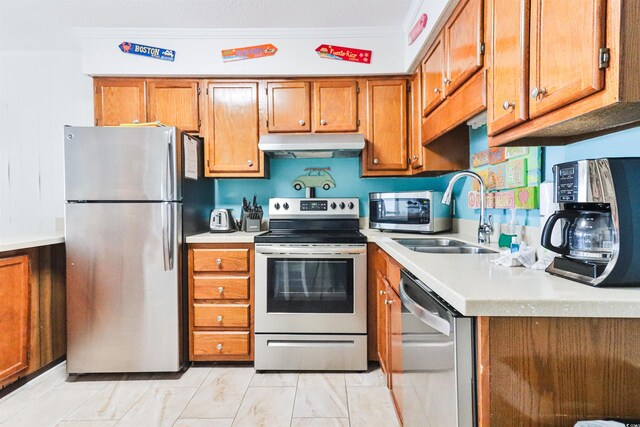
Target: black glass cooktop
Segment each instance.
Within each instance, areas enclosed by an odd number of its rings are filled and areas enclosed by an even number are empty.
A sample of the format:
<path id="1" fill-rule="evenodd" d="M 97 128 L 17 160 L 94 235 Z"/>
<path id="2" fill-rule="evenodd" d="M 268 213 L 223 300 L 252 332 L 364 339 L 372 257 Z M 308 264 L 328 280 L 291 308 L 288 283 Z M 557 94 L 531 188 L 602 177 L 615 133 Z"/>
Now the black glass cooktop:
<path id="1" fill-rule="evenodd" d="M 334 244 L 367 243 L 367 238 L 358 231 L 350 230 L 336 230 L 332 231 L 328 230 L 311 231 L 307 230 L 271 230 L 267 232 L 259 235 L 254 238 L 254 243 L 307 243 Z"/>

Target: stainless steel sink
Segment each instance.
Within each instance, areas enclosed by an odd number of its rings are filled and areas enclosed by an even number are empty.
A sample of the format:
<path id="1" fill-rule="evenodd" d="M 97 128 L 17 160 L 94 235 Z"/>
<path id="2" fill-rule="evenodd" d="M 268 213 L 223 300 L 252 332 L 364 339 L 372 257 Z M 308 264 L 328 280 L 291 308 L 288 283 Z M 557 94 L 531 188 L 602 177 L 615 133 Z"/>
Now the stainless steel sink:
<path id="1" fill-rule="evenodd" d="M 444 238 L 425 238 L 423 239 L 392 239 L 395 241 L 404 246 L 414 250 L 415 247 L 452 247 L 469 246 L 467 243 L 455 240 Z"/>
<path id="2" fill-rule="evenodd" d="M 402 245 L 415 252 L 441 254 L 484 254 L 497 253 L 493 250 L 482 247 L 451 239 L 435 238 L 427 238 L 423 239 L 392 239 Z"/>

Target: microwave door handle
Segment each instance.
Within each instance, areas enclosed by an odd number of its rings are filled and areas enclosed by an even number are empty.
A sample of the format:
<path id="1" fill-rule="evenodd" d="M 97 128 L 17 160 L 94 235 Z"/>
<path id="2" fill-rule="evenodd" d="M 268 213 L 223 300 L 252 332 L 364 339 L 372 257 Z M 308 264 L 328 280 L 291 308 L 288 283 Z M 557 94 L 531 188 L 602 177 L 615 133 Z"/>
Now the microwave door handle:
<path id="1" fill-rule="evenodd" d="M 400 298 L 402 302 L 412 314 L 413 314 L 426 324 L 441 333 L 447 336 L 451 336 L 451 326 L 448 321 L 422 307 L 411 298 L 407 293 L 405 289 L 404 279 L 401 279 L 400 284 Z"/>

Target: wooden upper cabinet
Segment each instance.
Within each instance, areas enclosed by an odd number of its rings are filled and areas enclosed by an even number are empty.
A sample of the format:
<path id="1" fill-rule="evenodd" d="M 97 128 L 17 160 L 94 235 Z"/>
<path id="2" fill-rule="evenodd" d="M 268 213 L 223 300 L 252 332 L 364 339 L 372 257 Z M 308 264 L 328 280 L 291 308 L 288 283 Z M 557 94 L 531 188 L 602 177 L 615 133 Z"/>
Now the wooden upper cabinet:
<path id="1" fill-rule="evenodd" d="M 483 64 L 483 54 L 482 50 L 483 36 L 483 0 L 461 0 L 446 24 L 444 30 L 446 50 L 446 57 L 445 96 L 449 96 L 479 70 Z"/>
<path id="2" fill-rule="evenodd" d="M 492 47 L 490 61 L 491 65 L 488 69 L 488 134 L 492 135 L 521 123 L 528 119 L 528 70 L 529 48 L 529 0 L 492 0 L 490 9 L 489 30 L 489 39 Z"/>
<path id="3" fill-rule="evenodd" d="M 185 131 L 192 132 L 198 132 L 200 128 L 199 103 L 199 84 L 197 80 L 174 79 L 163 79 L 161 80 L 150 80 L 147 84 L 147 121 L 159 121 L 166 125 L 175 126 Z"/>
<path id="4" fill-rule="evenodd" d="M 422 116 L 426 116 L 434 109 L 445 99 L 444 92 L 445 62 L 445 48 L 442 33 L 436 40 L 427 53 L 422 63 Z"/>
<path id="5" fill-rule="evenodd" d="M 311 132 L 310 113 L 310 86 L 309 82 L 303 81 L 289 81 L 287 82 L 267 82 L 267 94 L 268 128 L 268 132 Z"/>
<path id="6" fill-rule="evenodd" d="M 317 81 L 313 83 L 313 101 L 314 119 L 313 128 L 315 132 L 354 132 L 358 130 L 358 116 L 357 99 L 358 85 L 356 81 L 346 80 L 339 80 L 335 81 Z"/>
<path id="7" fill-rule="evenodd" d="M 409 142 L 411 167 L 415 170 L 423 167 L 423 153 L 424 151 L 421 138 L 422 119 L 421 92 L 421 72 L 419 68 L 412 76 L 410 80 L 409 122 Z"/>
<path id="8" fill-rule="evenodd" d="M 135 121 L 144 122 L 146 119 L 146 113 L 145 80 L 141 79 L 116 79 L 98 78 L 94 80 L 94 96 L 95 124 L 98 126 L 117 126 L 123 123 L 132 123 Z"/>
<path id="9" fill-rule="evenodd" d="M 30 296 L 29 291 L 29 259 L 27 255 L 0 259 L 0 386 L 9 381 L 17 374 L 27 369 L 29 365 L 28 355 L 30 322 L 29 309 Z"/>
<path id="10" fill-rule="evenodd" d="M 258 88 L 258 82 L 209 82 L 207 89 L 206 116 L 207 121 L 205 141 L 205 156 L 207 163 L 205 170 L 205 176 L 256 176 L 261 170 L 261 155 L 258 148 L 259 131 Z"/>
<path id="11" fill-rule="evenodd" d="M 364 160 L 367 169 L 371 171 L 385 170 L 396 171 L 404 171 L 408 169 L 407 154 L 407 120 L 406 116 L 407 104 L 406 96 L 407 92 L 407 83 L 405 79 L 388 79 L 384 80 L 367 80 L 367 105 L 366 160 Z"/>
<path id="12" fill-rule="evenodd" d="M 534 118 L 580 99 L 604 88 L 604 69 L 599 69 L 599 50 L 605 47 L 605 17 L 606 7 L 605 0 L 531 0 L 531 11 L 530 104 L 530 116 Z"/>

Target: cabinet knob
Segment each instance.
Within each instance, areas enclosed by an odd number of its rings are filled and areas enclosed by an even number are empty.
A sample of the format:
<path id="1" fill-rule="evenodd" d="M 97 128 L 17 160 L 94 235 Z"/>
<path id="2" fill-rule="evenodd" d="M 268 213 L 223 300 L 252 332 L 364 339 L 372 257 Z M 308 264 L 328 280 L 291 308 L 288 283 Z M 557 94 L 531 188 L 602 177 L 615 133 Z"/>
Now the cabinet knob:
<path id="1" fill-rule="evenodd" d="M 222 259 L 221 258 L 218 258 L 216 259 L 216 263 L 219 267 L 222 263 Z"/>
<path id="2" fill-rule="evenodd" d="M 327 121 L 325 120 L 320 120 L 320 124 L 322 125 L 326 125 L 327 123 Z"/>
<path id="3" fill-rule="evenodd" d="M 437 94 L 438 93 L 440 92 L 440 89 L 436 87 L 437 88 L 434 88 L 433 92 Z"/>
<path id="4" fill-rule="evenodd" d="M 217 288 L 219 289 L 218 290 L 219 294 L 222 294 L 224 290 L 225 289 L 221 286 Z"/>
<path id="5" fill-rule="evenodd" d="M 508 110 L 512 107 L 515 107 L 515 103 L 510 102 L 507 100 L 505 100 L 503 104 L 503 108 L 504 110 Z"/>
<path id="6" fill-rule="evenodd" d="M 381 291 L 380 289 L 379 294 L 382 296 L 386 294 L 386 291 L 382 290 Z"/>
<path id="7" fill-rule="evenodd" d="M 248 166 L 252 166 L 253 164 L 252 160 L 248 160 L 247 162 Z"/>
<path id="8" fill-rule="evenodd" d="M 222 322 L 223 318 L 223 317 L 222 315 L 218 315 L 217 317 L 217 321 L 220 322 Z"/>
<path id="9" fill-rule="evenodd" d="M 218 343 L 216 347 L 218 351 L 219 350 L 222 350 L 223 346 L 222 343 Z"/>
<path id="10" fill-rule="evenodd" d="M 376 158 L 374 158 L 373 161 L 373 163 L 377 165 L 378 163 L 379 165 L 379 160 Z"/>
<path id="11" fill-rule="evenodd" d="M 451 83 L 451 79 L 447 78 L 448 77 L 443 77 L 443 82 L 445 85 L 449 85 Z"/>
<path id="12" fill-rule="evenodd" d="M 418 160 L 418 156 L 417 155 L 413 155 L 412 158 L 414 160 Z"/>
<path id="13" fill-rule="evenodd" d="M 133 122 L 134 124 L 138 124 L 141 122 L 137 119 L 134 119 Z"/>
<path id="14" fill-rule="evenodd" d="M 304 124 L 305 126 L 305 120 L 301 120 L 303 119 L 299 120 L 299 125 L 303 126 Z"/>
<path id="15" fill-rule="evenodd" d="M 531 97 L 534 99 L 542 98 L 547 92 L 545 88 L 543 86 L 542 88 L 534 87 L 531 92 Z"/>
<path id="16" fill-rule="evenodd" d="M 385 302 L 384 303 L 388 305 L 390 305 L 395 301 L 392 299 L 385 299 Z"/>

